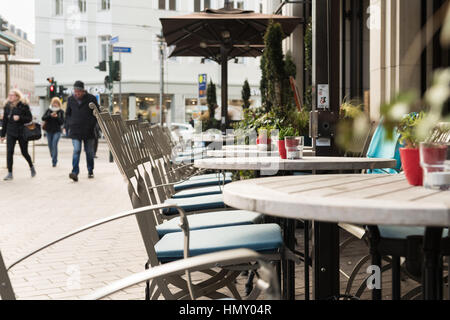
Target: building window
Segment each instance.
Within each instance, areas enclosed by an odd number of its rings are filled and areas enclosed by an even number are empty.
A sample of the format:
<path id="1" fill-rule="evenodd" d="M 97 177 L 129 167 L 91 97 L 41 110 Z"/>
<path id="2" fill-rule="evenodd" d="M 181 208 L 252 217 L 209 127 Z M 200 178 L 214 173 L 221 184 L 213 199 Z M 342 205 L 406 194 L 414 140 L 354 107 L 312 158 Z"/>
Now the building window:
<path id="1" fill-rule="evenodd" d="M 194 0 L 194 12 L 200 12 L 201 10 L 201 0 Z"/>
<path id="2" fill-rule="evenodd" d="M 76 41 L 76 62 L 79 63 L 83 63 L 87 62 L 87 42 L 86 37 L 81 37 L 83 38 L 77 38 Z"/>
<path id="3" fill-rule="evenodd" d="M 100 39 L 100 61 L 108 61 L 109 57 L 109 48 L 111 36 L 107 35 L 108 36 L 101 36 Z"/>
<path id="4" fill-rule="evenodd" d="M 159 0 L 158 3 L 158 9 L 163 10 L 167 10 L 176 11 L 177 9 L 177 0 Z"/>
<path id="5" fill-rule="evenodd" d="M 110 10 L 110 0 L 100 0 L 101 2 L 101 10 Z"/>
<path id="6" fill-rule="evenodd" d="M 86 0 L 78 0 L 78 4 L 79 12 L 81 13 L 85 13 L 86 11 Z"/>
<path id="7" fill-rule="evenodd" d="M 54 64 L 58 64 L 56 65 L 63 64 L 64 62 L 64 41 L 60 39 L 61 40 L 55 40 L 53 41 L 54 49 Z"/>
<path id="8" fill-rule="evenodd" d="M 55 0 L 55 10 L 54 12 L 56 16 L 61 15 L 63 15 L 63 0 Z"/>
<path id="9" fill-rule="evenodd" d="M 194 11 L 197 12 L 203 11 L 211 8 L 211 0 L 194 0 Z"/>

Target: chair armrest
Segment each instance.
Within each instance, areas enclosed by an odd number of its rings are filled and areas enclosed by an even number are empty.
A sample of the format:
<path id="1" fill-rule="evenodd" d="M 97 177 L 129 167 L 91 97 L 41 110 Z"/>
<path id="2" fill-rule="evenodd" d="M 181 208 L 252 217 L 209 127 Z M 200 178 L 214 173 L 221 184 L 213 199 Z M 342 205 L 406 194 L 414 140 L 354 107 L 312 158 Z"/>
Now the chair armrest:
<path id="1" fill-rule="evenodd" d="M 83 232 L 105 224 L 115 221 L 128 217 L 136 215 L 153 213 L 154 211 L 169 208 L 176 208 L 180 212 L 183 217 L 184 213 L 182 209 L 175 205 L 168 205 L 156 205 L 144 207 L 128 211 L 103 219 L 94 222 L 83 227 L 77 229 L 31 252 L 27 254 L 10 265 L 7 269 L 7 271 L 11 270 L 15 266 L 21 262 L 51 246 L 69 238 L 73 236 Z"/>
<path id="2" fill-rule="evenodd" d="M 203 270 L 209 268 L 217 267 L 217 265 L 232 265 L 261 260 L 264 260 L 264 257 L 254 251 L 247 249 L 237 249 L 235 250 L 231 250 L 202 255 L 172 262 L 157 266 L 143 272 L 135 274 L 111 284 L 93 293 L 82 298 L 84 300 L 94 300 L 101 299 L 114 293 L 125 289 L 146 281 L 163 277 L 166 277 L 182 273 L 188 270 L 190 271 Z"/>

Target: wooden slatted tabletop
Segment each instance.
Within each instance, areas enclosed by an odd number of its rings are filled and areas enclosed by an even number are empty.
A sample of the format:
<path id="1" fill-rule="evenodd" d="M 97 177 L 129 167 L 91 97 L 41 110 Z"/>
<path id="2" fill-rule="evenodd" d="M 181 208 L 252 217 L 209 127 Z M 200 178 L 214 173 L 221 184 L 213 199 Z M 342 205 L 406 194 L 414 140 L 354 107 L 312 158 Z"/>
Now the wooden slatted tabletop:
<path id="1" fill-rule="evenodd" d="M 450 191 L 429 190 L 422 187 L 414 187 L 409 185 L 403 175 L 357 175 L 321 175 L 278 177 L 240 181 L 226 185 L 224 191 L 224 200 L 226 204 L 234 208 L 254 211 L 278 217 L 340 223 L 411 226 L 450 226 Z"/>

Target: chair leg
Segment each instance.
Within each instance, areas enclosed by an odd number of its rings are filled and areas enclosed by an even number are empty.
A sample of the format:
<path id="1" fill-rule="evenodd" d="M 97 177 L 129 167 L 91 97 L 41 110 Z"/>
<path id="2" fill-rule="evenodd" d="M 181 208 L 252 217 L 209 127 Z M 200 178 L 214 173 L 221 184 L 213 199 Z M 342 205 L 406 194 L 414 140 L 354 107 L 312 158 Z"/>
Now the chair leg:
<path id="1" fill-rule="evenodd" d="M 253 281 L 255 276 L 255 272 L 254 271 L 250 271 L 249 274 L 247 281 L 245 285 L 245 290 L 246 296 L 249 296 L 250 294 L 253 290 Z"/>
<path id="2" fill-rule="evenodd" d="M 400 257 L 396 256 L 393 256 L 392 259 L 392 300 L 401 300 L 401 280 L 400 261 Z"/>
<path id="3" fill-rule="evenodd" d="M 145 294 L 145 300 L 150 300 L 150 281 L 148 280 L 146 281 Z M 145 270 L 148 270 L 150 266 L 149 262 L 148 261 L 145 265 Z"/>

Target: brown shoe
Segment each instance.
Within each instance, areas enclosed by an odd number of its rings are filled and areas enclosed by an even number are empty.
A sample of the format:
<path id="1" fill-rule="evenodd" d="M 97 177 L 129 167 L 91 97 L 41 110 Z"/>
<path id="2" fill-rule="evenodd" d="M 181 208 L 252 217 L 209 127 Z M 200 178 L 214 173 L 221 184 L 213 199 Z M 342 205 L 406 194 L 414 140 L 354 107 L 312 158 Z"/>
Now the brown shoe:
<path id="1" fill-rule="evenodd" d="M 78 182 L 78 175 L 74 174 L 75 173 L 70 173 L 69 176 L 69 178 L 73 180 L 74 182 Z"/>

